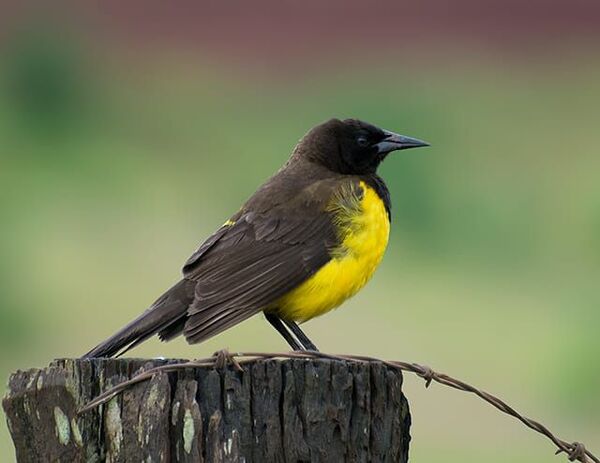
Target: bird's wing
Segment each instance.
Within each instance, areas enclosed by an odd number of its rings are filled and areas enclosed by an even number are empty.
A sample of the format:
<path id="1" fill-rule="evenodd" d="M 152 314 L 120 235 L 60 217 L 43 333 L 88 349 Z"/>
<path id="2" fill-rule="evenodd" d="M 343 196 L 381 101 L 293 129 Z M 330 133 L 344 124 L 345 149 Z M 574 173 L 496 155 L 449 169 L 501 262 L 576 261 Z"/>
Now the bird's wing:
<path id="1" fill-rule="evenodd" d="M 196 263 L 225 235 L 229 228 L 232 223 L 234 223 L 233 219 L 231 219 L 222 226 L 200 245 L 200 246 L 188 259 L 185 263 L 183 269 L 184 276 L 187 273 L 188 269 L 193 268 Z"/>
<path id="2" fill-rule="evenodd" d="M 248 318 L 271 304 L 304 281 L 330 260 L 330 251 L 338 241 L 331 215 L 326 209 L 330 198 L 336 191 L 335 184 L 325 182 L 317 188 L 313 187 L 302 191 L 290 202 L 264 212 L 245 211 L 240 214 L 235 223 L 228 228 L 203 256 L 184 268 L 184 278 L 196 281 L 195 300 L 188 310 L 184 331 L 187 340 L 192 343 L 200 342 Z"/>

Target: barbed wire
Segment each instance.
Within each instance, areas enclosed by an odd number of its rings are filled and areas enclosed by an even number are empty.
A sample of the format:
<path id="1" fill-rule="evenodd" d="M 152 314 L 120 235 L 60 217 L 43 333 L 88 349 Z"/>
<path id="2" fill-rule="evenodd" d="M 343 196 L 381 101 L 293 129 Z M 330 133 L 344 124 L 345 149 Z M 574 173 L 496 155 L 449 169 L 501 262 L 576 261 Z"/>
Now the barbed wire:
<path id="1" fill-rule="evenodd" d="M 236 370 L 243 371 L 244 364 L 263 359 L 323 359 L 369 363 L 381 363 L 391 368 L 412 373 L 425 380 L 425 388 L 435 382 L 462 391 L 474 394 L 504 413 L 515 418 L 529 428 L 543 435 L 553 442 L 557 448 L 556 454 L 565 453 L 570 461 L 578 461 L 582 463 L 600 463 L 599 459 L 580 442 L 569 442 L 557 437 L 544 425 L 537 421 L 523 415 L 505 402 L 497 397 L 465 382 L 442 373 L 436 372 L 428 366 L 400 361 L 379 359 L 374 357 L 358 355 L 336 355 L 313 351 L 296 351 L 284 353 L 246 352 L 230 352 L 226 349 L 222 349 L 209 357 L 196 360 L 158 366 L 140 373 L 125 381 L 120 383 L 104 392 L 78 410 L 78 413 L 83 413 L 105 403 L 130 386 L 149 379 L 158 372 L 172 372 L 183 369 L 203 367 L 225 368 L 230 363 Z"/>

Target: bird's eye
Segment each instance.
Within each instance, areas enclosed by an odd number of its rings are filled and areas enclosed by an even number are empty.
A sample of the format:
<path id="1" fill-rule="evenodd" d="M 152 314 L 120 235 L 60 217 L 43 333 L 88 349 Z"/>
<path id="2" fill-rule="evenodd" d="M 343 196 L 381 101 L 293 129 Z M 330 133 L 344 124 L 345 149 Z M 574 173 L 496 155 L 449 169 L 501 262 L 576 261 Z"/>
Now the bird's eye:
<path id="1" fill-rule="evenodd" d="M 357 138 L 357 142 L 359 146 L 364 147 L 368 146 L 369 143 L 367 137 L 361 135 Z"/>

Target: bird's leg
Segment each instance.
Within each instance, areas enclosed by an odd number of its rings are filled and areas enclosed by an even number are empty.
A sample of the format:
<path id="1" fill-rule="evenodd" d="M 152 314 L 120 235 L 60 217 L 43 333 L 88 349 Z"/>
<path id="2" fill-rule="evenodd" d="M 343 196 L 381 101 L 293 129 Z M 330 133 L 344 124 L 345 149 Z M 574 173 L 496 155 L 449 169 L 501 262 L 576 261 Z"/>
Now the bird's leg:
<path id="1" fill-rule="evenodd" d="M 301 344 L 303 345 L 305 350 L 318 351 L 318 349 L 315 345 L 307 336 L 295 322 L 283 320 L 283 322 L 296 337 Z"/>
<path id="2" fill-rule="evenodd" d="M 279 332 L 292 348 L 295 351 L 306 350 L 304 346 L 286 329 L 286 327 L 280 318 L 272 313 L 265 313 L 265 316 L 268 322 Z"/>

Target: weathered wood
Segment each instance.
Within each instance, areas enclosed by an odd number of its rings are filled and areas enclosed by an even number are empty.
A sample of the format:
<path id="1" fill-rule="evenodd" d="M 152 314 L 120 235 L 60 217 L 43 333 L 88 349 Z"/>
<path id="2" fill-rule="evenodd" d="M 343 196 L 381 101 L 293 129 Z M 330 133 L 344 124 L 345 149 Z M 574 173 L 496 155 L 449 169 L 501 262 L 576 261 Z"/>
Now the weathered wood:
<path id="1" fill-rule="evenodd" d="M 77 409 L 101 392 L 141 371 L 177 360 L 103 359 L 79 360 L 55 360 L 48 368 L 16 372 L 12 375 L 3 405 L 19 462 L 63 461 L 68 462 L 236 462 L 407 462 L 408 456 L 410 418 L 407 401 L 402 393 L 402 374 L 382 364 L 367 364 L 319 359 L 258 360 L 244 365 L 243 373 L 232 369 L 195 368 L 154 375 L 151 380 L 136 384 L 96 409 L 77 416 Z"/>

